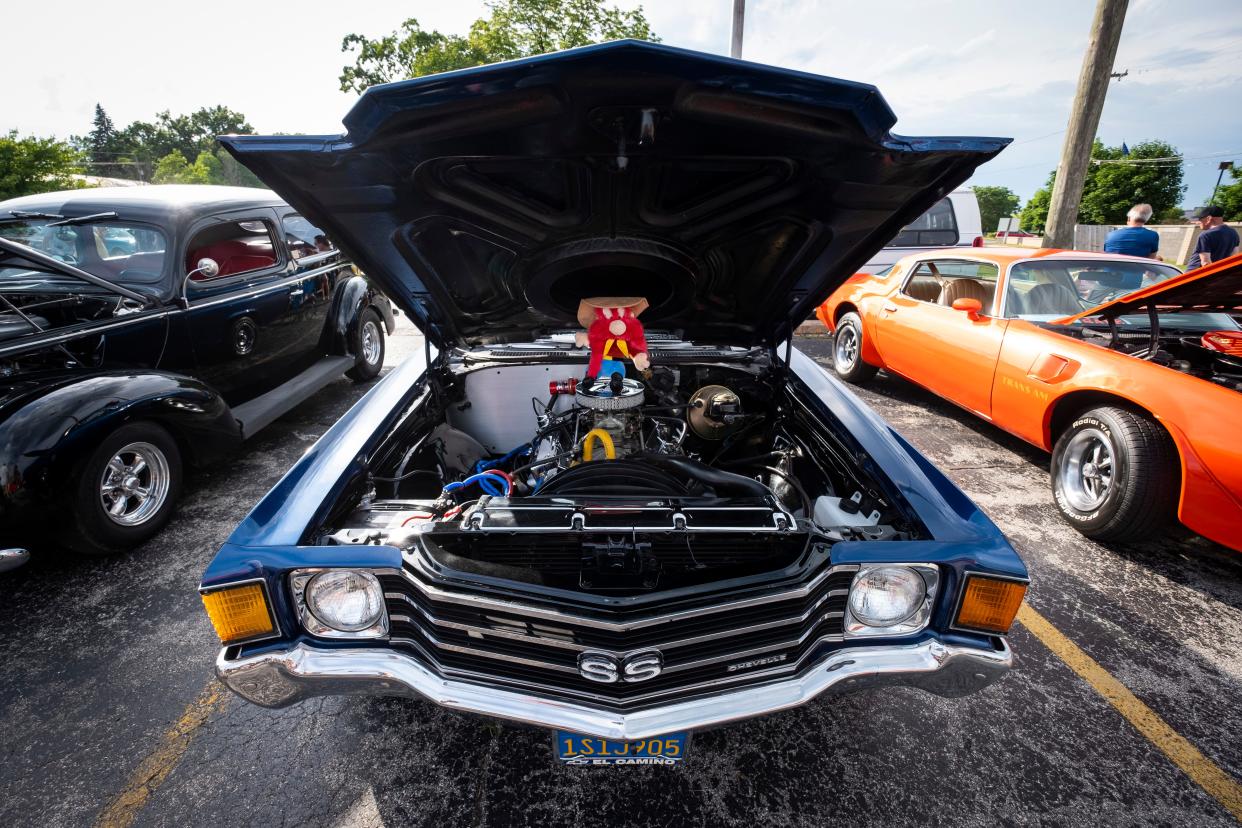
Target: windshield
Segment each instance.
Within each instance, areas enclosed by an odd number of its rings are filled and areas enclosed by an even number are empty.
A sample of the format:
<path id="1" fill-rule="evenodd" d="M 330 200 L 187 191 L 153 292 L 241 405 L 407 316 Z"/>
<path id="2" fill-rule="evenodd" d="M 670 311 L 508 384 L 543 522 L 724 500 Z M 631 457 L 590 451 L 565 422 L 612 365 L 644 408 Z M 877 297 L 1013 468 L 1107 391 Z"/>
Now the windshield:
<path id="1" fill-rule="evenodd" d="M 56 218 L 32 218 L 0 222 L 0 237 L 15 241 L 112 282 L 128 285 L 154 284 L 160 281 L 163 273 L 167 237 L 154 226 L 113 219 L 58 226 Z M 19 272 L 12 268 L 3 268 L 3 277 L 15 278 Z M 22 272 L 29 276 L 31 271 L 23 267 Z M 55 276 L 61 280 L 69 277 Z"/>
<path id="2" fill-rule="evenodd" d="M 1145 261 L 1071 260 L 1043 260 L 1019 263 L 1010 268 L 1006 291 L 1005 317 L 1038 321 L 1049 321 L 1080 313 L 1132 292 L 1180 275 L 1180 271 L 1174 266 Z"/>

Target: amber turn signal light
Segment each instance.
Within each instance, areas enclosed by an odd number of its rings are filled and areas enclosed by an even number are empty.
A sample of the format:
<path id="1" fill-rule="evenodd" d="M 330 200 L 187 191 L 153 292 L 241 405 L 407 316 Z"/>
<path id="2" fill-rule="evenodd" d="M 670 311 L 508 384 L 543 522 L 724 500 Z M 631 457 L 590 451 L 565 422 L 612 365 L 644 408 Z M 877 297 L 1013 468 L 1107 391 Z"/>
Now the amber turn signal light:
<path id="1" fill-rule="evenodd" d="M 208 615 L 221 642 L 225 644 L 240 643 L 275 634 L 275 625 L 262 584 L 256 582 L 243 585 L 214 590 L 201 596 Z"/>
<path id="2" fill-rule="evenodd" d="M 954 625 L 960 628 L 1000 634 L 1007 634 L 1022 603 L 1027 587 L 1025 583 L 969 574 Z"/>

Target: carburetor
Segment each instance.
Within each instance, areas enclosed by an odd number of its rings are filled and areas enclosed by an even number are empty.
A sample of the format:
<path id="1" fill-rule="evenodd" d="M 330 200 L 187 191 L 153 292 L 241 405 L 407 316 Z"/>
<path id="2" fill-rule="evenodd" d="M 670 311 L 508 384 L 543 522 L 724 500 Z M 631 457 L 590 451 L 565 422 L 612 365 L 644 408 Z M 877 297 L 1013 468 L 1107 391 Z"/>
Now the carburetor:
<path id="1" fill-rule="evenodd" d="M 642 415 L 639 409 L 644 402 L 645 392 L 643 383 L 614 374 L 610 380 L 597 380 L 591 383 L 579 383 L 574 391 L 576 403 L 589 410 L 593 429 L 602 429 L 611 437 L 618 459 L 641 450 Z"/>

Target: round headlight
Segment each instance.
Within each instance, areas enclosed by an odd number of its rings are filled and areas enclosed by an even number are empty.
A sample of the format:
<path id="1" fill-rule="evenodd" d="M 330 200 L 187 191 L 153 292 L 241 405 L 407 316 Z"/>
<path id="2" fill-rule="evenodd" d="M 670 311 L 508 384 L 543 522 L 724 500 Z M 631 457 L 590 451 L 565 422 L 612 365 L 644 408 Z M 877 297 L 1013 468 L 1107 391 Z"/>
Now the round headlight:
<path id="1" fill-rule="evenodd" d="M 344 632 L 357 632 L 373 626 L 379 622 L 384 612 L 383 593 L 377 578 L 369 572 L 346 570 L 336 570 L 317 574 L 306 584 L 305 599 L 307 607 L 314 616 L 327 627 Z"/>
<path id="2" fill-rule="evenodd" d="M 878 567 L 864 572 L 854 582 L 849 593 L 849 608 L 855 619 L 871 627 L 888 627 L 896 625 L 908 618 L 920 608 L 926 593 L 925 580 L 916 572 L 906 567 Z"/>

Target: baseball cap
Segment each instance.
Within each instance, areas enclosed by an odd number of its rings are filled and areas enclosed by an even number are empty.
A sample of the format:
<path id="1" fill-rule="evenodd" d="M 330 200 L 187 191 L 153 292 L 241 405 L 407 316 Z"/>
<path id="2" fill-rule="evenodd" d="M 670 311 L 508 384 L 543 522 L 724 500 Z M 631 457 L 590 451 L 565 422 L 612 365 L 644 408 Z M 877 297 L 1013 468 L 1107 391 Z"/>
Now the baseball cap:
<path id="1" fill-rule="evenodd" d="M 1224 213 L 1221 207 L 1212 205 L 1204 207 L 1197 213 L 1196 218 L 1201 219 L 1211 217 L 1223 217 Z"/>

